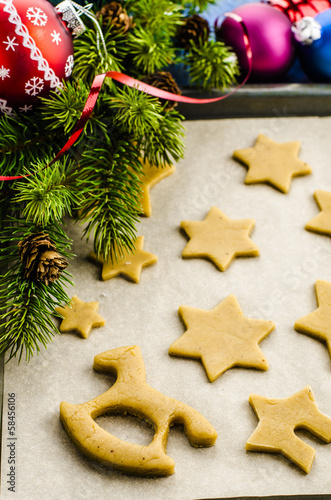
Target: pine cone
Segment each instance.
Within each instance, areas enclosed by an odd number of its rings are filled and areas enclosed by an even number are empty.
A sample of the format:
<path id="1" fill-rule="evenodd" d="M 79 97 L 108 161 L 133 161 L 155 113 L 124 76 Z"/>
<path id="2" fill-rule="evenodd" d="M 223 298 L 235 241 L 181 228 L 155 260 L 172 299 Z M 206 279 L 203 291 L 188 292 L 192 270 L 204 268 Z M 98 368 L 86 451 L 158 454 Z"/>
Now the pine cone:
<path id="1" fill-rule="evenodd" d="M 114 1 L 104 6 L 103 6 L 99 12 L 97 12 L 96 17 L 98 18 L 102 15 L 102 26 L 105 27 L 111 25 L 113 30 L 120 33 L 126 33 L 129 29 L 133 27 L 132 17 L 128 15 L 126 10 L 122 7 L 120 3 Z"/>
<path id="2" fill-rule="evenodd" d="M 189 49 L 192 45 L 191 41 L 195 45 L 199 45 L 199 44 L 207 41 L 209 36 L 210 32 L 209 26 L 207 20 L 196 14 L 195 14 L 190 17 L 186 18 L 185 23 L 179 27 L 177 34 L 177 38 L 179 46 L 183 48 Z"/>
<path id="3" fill-rule="evenodd" d="M 56 281 L 60 276 L 61 272 L 68 266 L 67 260 L 58 253 L 55 246 L 49 239 L 49 235 L 42 233 L 33 233 L 18 243 L 20 255 L 24 268 L 24 277 L 30 279 L 43 282 L 47 285 L 52 282 Z"/>
<path id="4" fill-rule="evenodd" d="M 144 78 L 143 82 L 147 84 L 155 87 L 159 89 L 173 93 L 181 96 L 181 92 L 175 80 L 170 72 L 160 71 L 149 75 Z M 177 106 L 177 102 L 173 101 L 169 101 L 160 98 L 161 104 L 166 106 L 164 109 L 168 111 L 172 109 Z"/>

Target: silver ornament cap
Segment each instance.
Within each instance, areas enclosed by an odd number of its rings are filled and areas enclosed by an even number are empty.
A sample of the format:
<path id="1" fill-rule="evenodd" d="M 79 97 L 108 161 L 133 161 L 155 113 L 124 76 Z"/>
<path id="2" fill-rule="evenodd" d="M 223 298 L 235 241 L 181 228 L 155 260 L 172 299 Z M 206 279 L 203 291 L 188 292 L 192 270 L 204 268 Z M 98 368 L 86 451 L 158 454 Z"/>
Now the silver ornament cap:
<path id="1" fill-rule="evenodd" d="M 322 28 L 320 24 L 314 18 L 306 16 L 294 23 L 291 28 L 294 35 L 295 40 L 303 45 L 311 45 L 315 41 L 321 38 Z"/>
<path id="2" fill-rule="evenodd" d="M 83 33 L 86 29 L 85 25 L 80 18 L 81 13 L 78 12 L 82 9 L 81 6 L 78 11 L 75 7 L 75 3 L 69 0 L 64 0 L 55 7 L 58 12 L 62 15 L 62 19 L 66 22 L 67 26 L 72 32 L 73 36 L 78 36 Z"/>

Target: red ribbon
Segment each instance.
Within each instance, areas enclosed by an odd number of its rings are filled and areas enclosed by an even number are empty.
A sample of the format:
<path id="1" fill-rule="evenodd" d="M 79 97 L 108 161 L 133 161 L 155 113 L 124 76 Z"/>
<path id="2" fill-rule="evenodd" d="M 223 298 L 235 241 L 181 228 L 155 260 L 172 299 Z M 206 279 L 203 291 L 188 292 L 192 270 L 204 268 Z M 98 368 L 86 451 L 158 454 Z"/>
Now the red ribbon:
<path id="1" fill-rule="evenodd" d="M 243 30 L 243 40 L 245 45 L 248 62 L 248 72 L 244 80 L 235 88 L 229 93 L 219 97 L 202 99 L 195 98 L 178 95 L 162 90 L 144 83 L 138 80 L 119 72 L 114 71 L 110 71 L 106 73 L 97 75 L 92 84 L 90 92 L 81 115 L 76 125 L 72 134 L 64 146 L 53 159 L 45 168 L 49 167 L 69 150 L 80 136 L 93 111 L 105 78 L 108 77 L 128 86 L 137 88 L 139 90 L 147 93 L 152 96 L 168 100 L 192 104 L 204 104 L 216 102 L 227 98 L 233 94 L 246 83 L 251 73 L 252 67 L 252 53 L 246 26 L 240 16 L 234 13 L 230 13 L 226 15 L 239 22 Z M 4 176 L 0 176 L 0 181 L 5 181 L 21 179 L 30 176 L 31 174 L 26 175 Z"/>

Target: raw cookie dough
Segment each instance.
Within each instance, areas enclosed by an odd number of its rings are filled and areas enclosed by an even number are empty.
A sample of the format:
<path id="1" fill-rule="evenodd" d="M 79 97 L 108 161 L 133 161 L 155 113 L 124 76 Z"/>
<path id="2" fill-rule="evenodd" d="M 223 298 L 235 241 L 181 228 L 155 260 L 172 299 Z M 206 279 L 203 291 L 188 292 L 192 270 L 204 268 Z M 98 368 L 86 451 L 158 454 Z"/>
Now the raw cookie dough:
<path id="1" fill-rule="evenodd" d="M 274 328 L 275 324 L 271 321 L 251 319 L 244 316 L 235 295 L 230 295 L 212 310 L 208 311 L 180 305 L 179 314 L 188 330 L 170 346 L 169 351 L 171 355 L 201 360 L 206 371 L 209 381 L 213 382 L 225 371 L 233 366 L 250 367 L 267 370 L 268 364 L 258 345 Z"/>
<path id="2" fill-rule="evenodd" d="M 109 390 L 87 403 L 75 405 L 64 402 L 60 404 L 60 413 L 62 421 L 70 437 L 80 450 L 89 457 L 122 472 L 140 475 L 168 476 L 174 472 L 174 462 L 166 453 L 166 445 L 170 425 L 178 423 L 183 424 L 186 435 L 193 446 L 210 446 L 214 444 L 217 437 L 217 433 L 210 423 L 199 413 L 188 405 L 166 396 L 149 386 L 146 381 L 144 362 L 138 345 L 114 349 L 97 355 L 94 359 L 94 370 L 114 373 L 118 376 L 115 383 Z M 97 424 L 94 419 L 99 416 L 111 412 L 130 413 L 148 421 L 155 427 L 155 434 L 151 443 L 147 446 L 142 446 L 119 439 L 106 431 Z"/>
<path id="3" fill-rule="evenodd" d="M 247 442 L 246 446 L 246 450 L 276 453 L 280 453 L 297 465 L 308 474 L 310 470 L 315 456 L 315 449 L 310 446 L 296 436 L 294 431 L 299 428 L 307 430 L 325 442 L 331 443 L 331 419 L 319 411 L 310 386 L 306 386 L 304 389 L 287 398 L 281 399 L 271 399 L 256 395 L 250 395 L 249 401 L 260 421 L 256 429 Z"/>
<path id="4" fill-rule="evenodd" d="M 314 197 L 318 206 L 321 212 L 306 224 L 305 229 L 314 232 L 331 236 L 331 192 L 320 190 L 315 190 Z"/>
<path id="5" fill-rule="evenodd" d="M 243 163 L 249 167 L 245 181 L 246 184 L 259 183 L 268 183 L 284 193 L 289 192 L 292 177 L 310 174 L 312 169 L 304 162 L 297 157 L 300 149 L 300 142 L 296 141 L 281 143 L 277 143 L 263 134 L 259 134 L 254 147 L 234 151 L 233 158 Z"/>
<path id="6" fill-rule="evenodd" d="M 83 302 L 76 295 L 72 297 L 72 303 L 64 307 L 58 307 L 54 310 L 64 318 L 60 325 L 60 331 L 65 332 L 78 331 L 83 338 L 87 338 L 92 328 L 102 326 L 105 324 L 105 320 L 97 313 L 99 306 L 99 302 Z"/>
<path id="7" fill-rule="evenodd" d="M 318 308 L 312 312 L 302 317 L 295 322 L 294 329 L 300 332 L 307 334 L 320 340 L 325 341 L 331 358 L 331 283 L 323 280 L 317 280 L 315 286 L 316 296 Z"/>
<path id="8" fill-rule="evenodd" d="M 206 217 L 203 221 L 181 221 L 181 228 L 186 232 L 190 239 L 182 253 L 182 258 L 191 258 L 200 257 L 209 259 L 216 265 L 219 270 L 225 271 L 236 256 L 259 256 L 259 250 L 249 237 L 255 223 L 253 219 L 249 219 L 233 220 L 227 217 L 221 210 L 216 207 L 212 207 Z"/>
<path id="9" fill-rule="evenodd" d="M 175 167 L 171 165 L 166 165 L 161 167 L 151 166 L 148 161 L 142 161 L 143 168 L 141 174 L 140 172 L 139 177 L 142 183 L 141 188 L 142 189 L 140 202 L 142 210 L 141 214 L 147 217 L 150 217 L 152 213 L 152 209 L 150 197 L 150 189 L 157 183 L 166 177 L 170 175 L 175 171 Z"/>
<path id="10" fill-rule="evenodd" d="M 142 267 L 148 266 L 155 263 L 158 257 L 143 250 L 144 242 L 144 236 L 137 237 L 135 244 L 135 251 L 124 251 L 123 257 L 118 259 L 118 261 L 105 261 L 102 256 L 98 259 L 95 253 L 91 252 L 89 256 L 92 260 L 102 264 L 102 280 L 108 280 L 119 275 L 122 275 L 135 283 L 139 283 L 142 269 Z"/>

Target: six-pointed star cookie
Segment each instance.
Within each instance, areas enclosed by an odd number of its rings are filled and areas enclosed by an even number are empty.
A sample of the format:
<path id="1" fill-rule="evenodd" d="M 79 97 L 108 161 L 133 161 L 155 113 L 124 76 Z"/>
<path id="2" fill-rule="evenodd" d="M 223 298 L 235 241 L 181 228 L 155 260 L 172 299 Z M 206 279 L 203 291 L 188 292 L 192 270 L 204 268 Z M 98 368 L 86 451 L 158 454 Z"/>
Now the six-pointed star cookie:
<path id="1" fill-rule="evenodd" d="M 320 209 L 320 213 L 308 222 L 305 227 L 307 230 L 322 234 L 331 235 L 331 192 L 320 190 L 315 190 L 314 197 L 318 206 Z"/>
<path id="2" fill-rule="evenodd" d="M 95 301 L 93 302 L 84 302 L 76 296 L 73 296 L 71 304 L 64 307 L 58 307 L 54 310 L 64 318 L 60 325 L 60 331 L 63 332 L 78 331 L 83 338 L 87 338 L 92 328 L 102 326 L 105 324 L 105 320 L 97 312 L 99 307 L 99 303 Z"/>
<path id="3" fill-rule="evenodd" d="M 259 134 L 254 147 L 234 151 L 233 158 L 243 163 L 249 167 L 245 181 L 246 184 L 259 183 L 267 182 L 284 193 L 289 192 L 292 177 L 302 175 L 306 175 L 311 173 L 311 168 L 304 162 L 297 157 L 300 149 L 300 142 L 296 141 L 281 143 L 277 143 L 263 134 Z"/>
<path id="4" fill-rule="evenodd" d="M 181 228 L 186 232 L 190 239 L 182 253 L 182 258 L 191 258 L 200 257 L 209 259 L 222 271 L 226 270 L 234 258 L 238 256 L 259 256 L 259 250 L 249 237 L 255 223 L 253 219 L 232 220 L 216 207 L 212 207 L 206 217 L 203 221 L 181 221 Z"/>
<path id="5" fill-rule="evenodd" d="M 309 335 L 326 342 L 330 357 L 331 357 L 331 283 L 323 280 L 317 280 L 315 286 L 318 308 L 312 312 L 302 317 L 295 322 L 294 328 L 298 331 Z"/>
<path id="6" fill-rule="evenodd" d="M 175 167 L 171 165 L 166 165 L 158 167 L 152 165 L 147 161 L 142 162 L 143 167 L 141 172 L 139 176 L 141 183 L 141 194 L 140 203 L 142 210 L 141 214 L 147 217 L 151 217 L 152 209 L 150 197 L 150 190 L 155 184 L 159 182 L 166 177 L 170 175 L 175 171 Z"/>
<path id="7" fill-rule="evenodd" d="M 246 443 L 246 450 L 253 451 L 280 453 L 300 467 L 308 474 L 315 456 L 315 450 L 295 435 L 294 431 L 299 428 L 302 428 L 309 431 L 327 443 L 331 443 L 331 419 L 319 411 L 311 389 L 308 385 L 302 390 L 289 397 L 282 399 L 271 399 L 256 395 L 250 395 L 249 401 L 260 421 L 257 428 Z"/>
<path id="8" fill-rule="evenodd" d="M 93 251 L 89 256 L 95 261 L 102 264 L 102 280 L 108 280 L 119 275 L 123 275 L 135 283 L 139 283 L 142 267 L 149 266 L 157 261 L 157 256 L 143 250 L 144 242 L 144 236 L 137 237 L 135 244 L 135 251 L 124 251 L 122 258 L 118 258 L 118 260 L 113 262 L 111 260 L 105 261 L 102 256 L 98 259 Z"/>
<path id="9" fill-rule="evenodd" d="M 268 370 L 268 364 L 258 345 L 274 328 L 275 324 L 271 321 L 251 319 L 244 316 L 235 295 L 230 295 L 212 310 L 208 311 L 186 306 L 180 306 L 179 313 L 188 330 L 169 347 L 169 354 L 182 357 L 197 359 L 201 360 L 211 383 L 225 371 L 233 366 L 250 367 L 264 370 Z"/>

